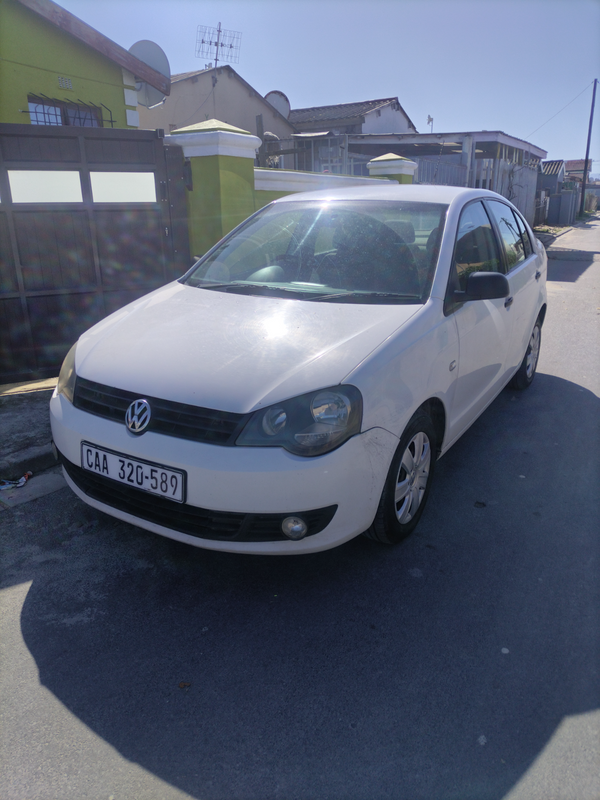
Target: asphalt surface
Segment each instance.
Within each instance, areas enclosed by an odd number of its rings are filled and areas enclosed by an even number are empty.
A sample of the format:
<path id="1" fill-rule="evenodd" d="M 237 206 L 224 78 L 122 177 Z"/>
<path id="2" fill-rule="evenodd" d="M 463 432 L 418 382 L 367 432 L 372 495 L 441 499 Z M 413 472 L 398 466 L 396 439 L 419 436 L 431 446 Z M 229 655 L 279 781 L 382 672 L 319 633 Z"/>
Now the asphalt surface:
<path id="1" fill-rule="evenodd" d="M 600 591 L 598 575 L 600 516 L 600 222 L 598 218 L 556 240 L 549 264 L 549 304 L 537 377 L 528 392 L 505 391 L 438 464 L 430 503 L 415 534 L 398 548 L 385 548 L 360 537 L 333 551 L 295 558 L 246 557 L 185 548 L 106 516 L 82 504 L 66 487 L 36 494 L 36 483 L 55 471 L 36 476 L 12 496 L 29 497 L 0 509 L 0 765 L 0 796 L 5 800 L 144 800 L 192 798 L 203 800 L 384 799 L 415 800 L 598 800 L 600 793 Z M 19 431 L 17 401 L 0 404 L 0 430 Z"/>

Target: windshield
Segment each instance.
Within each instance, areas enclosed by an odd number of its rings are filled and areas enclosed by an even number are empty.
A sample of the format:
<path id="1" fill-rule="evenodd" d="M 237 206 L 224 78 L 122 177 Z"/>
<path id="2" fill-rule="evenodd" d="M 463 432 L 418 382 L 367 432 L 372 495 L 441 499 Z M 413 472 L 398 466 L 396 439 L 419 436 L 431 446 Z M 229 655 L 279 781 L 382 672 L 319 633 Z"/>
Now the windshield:
<path id="1" fill-rule="evenodd" d="M 446 208 L 443 204 L 404 202 L 384 202 L 359 200 L 338 202 L 301 201 L 270 205 L 250 219 L 215 249 L 202 258 L 182 280 L 186 284 L 205 289 L 328 302 L 381 303 L 422 303 L 428 297 L 436 264 Z"/>

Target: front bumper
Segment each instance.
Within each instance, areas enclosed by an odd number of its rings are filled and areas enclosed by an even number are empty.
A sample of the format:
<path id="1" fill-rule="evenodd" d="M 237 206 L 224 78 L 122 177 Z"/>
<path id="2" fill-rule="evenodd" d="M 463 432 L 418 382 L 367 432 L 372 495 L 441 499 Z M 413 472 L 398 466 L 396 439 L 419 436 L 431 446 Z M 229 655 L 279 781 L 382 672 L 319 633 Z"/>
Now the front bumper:
<path id="1" fill-rule="evenodd" d="M 51 401 L 51 420 L 54 442 L 66 464 L 65 477 L 72 490 L 88 504 L 118 518 L 153 532 L 199 547 L 240 553 L 285 554 L 316 552 L 336 546 L 366 530 L 373 520 L 390 463 L 398 443 L 398 439 L 384 429 L 375 428 L 354 437 L 333 452 L 314 458 L 299 457 L 279 448 L 224 447 L 175 438 L 151 432 L 138 436 L 132 435 L 123 424 L 101 418 L 74 408 L 63 396 L 55 394 Z M 146 509 L 147 494 L 132 489 L 127 501 L 112 505 L 110 485 L 97 492 L 84 480 L 90 474 L 80 469 L 82 440 L 137 458 L 154 462 L 187 472 L 187 499 L 185 505 L 173 504 L 173 511 L 186 517 L 186 524 L 180 524 L 173 514 L 165 525 L 165 510 L 158 515 Z M 253 529 L 252 541 L 233 540 L 229 529 L 222 535 L 213 528 L 207 536 L 187 534 L 197 517 L 201 534 L 203 514 L 213 518 L 245 516 L 242 525 Z M 299 541 L 273 540 L 269 531 L 275 531 L 284 517 L 303 513 L 312 516 L 319 531 Z M 115 496 L 122 496 L 120 483 L 114 482 Z M 136 507 L 136 496 L 143 505 Z"/>

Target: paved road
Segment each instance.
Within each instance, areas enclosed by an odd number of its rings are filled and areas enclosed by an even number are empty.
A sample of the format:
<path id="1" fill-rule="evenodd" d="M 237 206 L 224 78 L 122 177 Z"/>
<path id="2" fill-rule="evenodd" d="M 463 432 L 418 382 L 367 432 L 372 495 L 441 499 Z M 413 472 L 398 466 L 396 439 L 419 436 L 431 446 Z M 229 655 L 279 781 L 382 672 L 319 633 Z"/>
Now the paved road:
<path id="1" fill-rule="evenodd" d="M 527 393 L 505 391 L 439 464 L 430 504 L 416 534 L 399 548 L 385 549 L 361 537 L 333 551 L 291 559 L 235 556 L 183 548 L 100 514 L 80 503 L 66 488 L 0 513 L 3 575 L 0 587 L 0 762 L 0 796 L 5 800 L 182 800 L 309 800 L 380 800 L 597 800 L 600 796 L 600 603 L 598 582 L 600 365 L 600 265 L 597 220 L 585 231 L 566 235 L 550 264 L 549 306 L 538 376 Z"/>

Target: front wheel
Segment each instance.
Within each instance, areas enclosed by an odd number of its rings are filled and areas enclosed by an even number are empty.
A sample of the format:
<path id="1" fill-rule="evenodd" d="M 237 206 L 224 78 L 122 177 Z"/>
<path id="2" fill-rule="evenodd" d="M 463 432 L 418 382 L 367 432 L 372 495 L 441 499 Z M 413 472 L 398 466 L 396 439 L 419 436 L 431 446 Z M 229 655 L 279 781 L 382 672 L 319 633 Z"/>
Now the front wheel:
<path id="1" fill-rule="evenodd" d="M 509 383 L 509 387 L 513 389 L 522 390 L 528 388 L 531 384 L 535 376 L 541 345 L 541 323 L 539 319 L 535 323 L 525 355 L 519 368 Z"/>
<path id="2" fill-rule="evenodd" d="M 436 432 L 430 417 L 424 412 L 417 412 L 408 425 L 403 434 L 389 471 L 375 518 L 371 526 L 364 534 L 372 539 L 387 544 L 395 544 L 407 537 L 415 528 L 423 512 L 429 493 L 437 452 Z"/>

